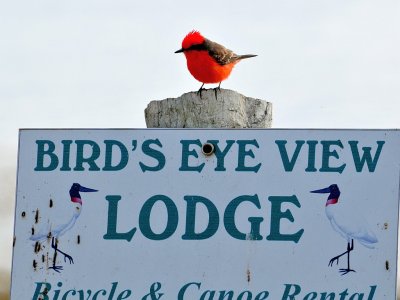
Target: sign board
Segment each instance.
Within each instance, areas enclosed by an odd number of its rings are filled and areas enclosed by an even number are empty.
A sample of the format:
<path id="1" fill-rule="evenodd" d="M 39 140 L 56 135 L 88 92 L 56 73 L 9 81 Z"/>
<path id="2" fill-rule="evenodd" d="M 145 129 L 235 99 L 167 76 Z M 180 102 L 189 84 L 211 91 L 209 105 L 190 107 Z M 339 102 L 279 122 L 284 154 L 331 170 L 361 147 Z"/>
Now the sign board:
<path id="1" fill-rule="evenodd" d="M 396 290 L 399 181 L 400 167 L 400 133 L 395 130 L 184 130 L 178 129 L 96 130 L 21 130 L 20 135 L 11 299 L 102 299 L 115 300 L 119 299 L 252 300 L 331 299 L 370 300 L 395 299 Z"/>

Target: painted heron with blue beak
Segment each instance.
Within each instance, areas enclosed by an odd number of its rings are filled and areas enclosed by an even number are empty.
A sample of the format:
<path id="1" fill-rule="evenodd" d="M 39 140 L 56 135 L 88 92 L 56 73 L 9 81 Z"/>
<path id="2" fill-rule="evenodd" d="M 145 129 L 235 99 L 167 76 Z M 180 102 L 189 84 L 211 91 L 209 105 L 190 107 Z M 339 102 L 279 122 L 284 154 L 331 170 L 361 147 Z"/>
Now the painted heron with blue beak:
<path id="1" fill-rule="evenodd" d="M 328 265 L 331 266 L 335 263 L 338 264 L 341 257 L 347 255 L 347 268 L 342 268 L 339 270 L 342 275 L 344 275 L 350 272 L 356 272 L 350 266 L 350 254 L 354 249 L 354 239 L 368 248 L 374 248 L 374 244 L 378 242 L 377 238 L 368 226 L 364 219 L 352 209 L 348 209 L 339 198 L 341 193 L 337 184 L 333 184 L 328 187 L 322 189 L 311 191 L 311 193 L 324 193 L 329 194 L 325 206 L 326 215 L 333 229 L 343 237 L 347 242 L 347 246 L 346 251 L 334 257 L 330 260 Z"/>
<path id="2" fill-rule="evenodd" d="M 49 269 L 52 269 L 57 272 L 64 269 L 62 266 L 57 266 L 56 261 L 57 253 L 63 254 L 65 263 L 68 260 L 70 264 L 74 263 L 72 256 L 62 251 L 58 247 L 58 238 L 62 236 L 74 226 L 77 220 L 81 213 L 83 203 L 81 197 L 80 192 L 97 192 L 97 190 L 89 188 L 83 186 L 78 183 L 73 183 L 69 191 L 70 196 L 73 206 L 73 210 L 72 215 L 68 222 L 64 224 L 56 226 L 45 231 L 31 236 L 29 240 L 36 241 L 42 241 L 51 238 L 51 247 L 54 249 L 53 264 Z"/>

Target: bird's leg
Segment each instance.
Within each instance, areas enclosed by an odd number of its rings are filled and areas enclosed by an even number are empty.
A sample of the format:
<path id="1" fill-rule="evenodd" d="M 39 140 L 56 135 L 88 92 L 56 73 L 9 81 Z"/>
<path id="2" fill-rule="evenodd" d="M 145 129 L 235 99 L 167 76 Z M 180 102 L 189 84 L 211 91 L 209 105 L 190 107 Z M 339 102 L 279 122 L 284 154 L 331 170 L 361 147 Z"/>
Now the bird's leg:
<path id="1" fill-rule="evenodd" d="M 203 87 L 205 83 L 204 82 L 200 88 L 197 93 L 200 97 L 201 98 L 202 98 L 201 91 L 202 93 Z"/>
<path id="2" fill-rule="evenodd" d="M 217 99 L 217 91 L 221 91 L 220 84 L 221 86 L 221 81 L 218 86 L 219 87 L 214 88 L 215 95 L 216 101 Z"/>
<path id="3" fill-rule="evenodd" d="M 56 262 L 57 252 L 58 252 L 64 255 L 64 261 L 66 262 L 68 258 L 70 264 L 72 263 L 73 265 L 73 258 L 69 255 L 59 249 L 58 248 L 58 242 L 55 237 L 52 237 L 52 242 L 51 246 L 54 250 L 53 262 L 53 266 L 48 268 L 51 269 L 52 269 L 59 273 L 63 268 L 62 266 L 56 266 Z"/>
<path id="4" fill-rule="evenodd" d="M 354 241 L 352 238 L 351 245 L 350 247 L 350 243 L 348 243 L 347 248 L 347 269 L 341 269 L 339 270 L 342 275 L 344 275 L 350 272 L 355 272 L 355 270 L 351 269 L 350 266 L 350 253 L 354 248 Z"/>
<path id="5" fill-rule="evenodd" d="M 61 270 L 63 270 L 63 267 L 61 266 L 56 266 L 57 252 L 58 251 L 57 247 L 57 242 L 55 242 L 55 238 L 53 237 L 52 236 L 52 241 L 51 246 L 54 250 L 53 260 L 53 264 L 51 268 L 50 266 L 49 269 L 52 269 L 57 272 L 60 273 Z"/>
<path id="6" fill-rule="evenodd" d="M 328 266 L 332 266 L 335 261 L 336 261 L 337 265 L 339 262 L 339 258 L 346 254 L 347 254 L 353 249 L 349 250 L 350 248 L 349 244 L 350 246 L 349 242 L 347 246 L 347 251 L 344 252 L 332 258 L 329 262 Z"/>
<path id="7" fill-rule="evenodd" d="M 69 255 L 62 251 L 58 249 L 58 244 L 57 246 L 58 241 L 56 240 L 55 244 L 56 246 L 55 250 L 60 253 L 64 255 L 64 262 L 66 262 L 68 258 L 70 264 L 71 264 L 75 263 L 73 262 L 73 258 Z M 53 242 L 55 238 L 53 236 L 52 245 L 53 247 Z"/>

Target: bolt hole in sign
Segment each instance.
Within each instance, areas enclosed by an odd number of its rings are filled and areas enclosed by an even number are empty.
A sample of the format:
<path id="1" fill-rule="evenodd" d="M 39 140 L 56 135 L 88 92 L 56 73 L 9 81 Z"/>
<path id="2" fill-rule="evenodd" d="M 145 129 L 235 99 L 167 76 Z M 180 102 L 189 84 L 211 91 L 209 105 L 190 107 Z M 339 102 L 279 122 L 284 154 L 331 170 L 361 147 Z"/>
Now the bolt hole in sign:
<path id="1" fill-rule="evenodd" d="M 398 211 L 400 162 L 400 135 L 398 130 L 210 130 L 151 129 L 125 130 L 29 130 L 20 130 L 11 299 L 53 300 L 76 299 L 149 299 L 219 300 L 224 299 L 255 300 L 330 299 L 369 300 L 396 299 Z M 204 154 L 204 144 L 211 150 Z"/>

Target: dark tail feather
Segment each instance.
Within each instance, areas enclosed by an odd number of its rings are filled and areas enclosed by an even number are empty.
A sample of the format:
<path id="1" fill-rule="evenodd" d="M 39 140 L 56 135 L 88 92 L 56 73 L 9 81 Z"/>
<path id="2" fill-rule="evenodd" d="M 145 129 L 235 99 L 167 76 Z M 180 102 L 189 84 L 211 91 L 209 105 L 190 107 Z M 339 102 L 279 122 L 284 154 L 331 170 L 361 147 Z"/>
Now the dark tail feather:
<path id="1" fill-rule="evenodd" d="M 238 56 L 238 60 L 249 58 L 258 56 L 256 55 L 251 54 L 247 54 L 245 55 L 240 55 Z"/>

